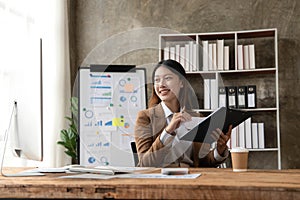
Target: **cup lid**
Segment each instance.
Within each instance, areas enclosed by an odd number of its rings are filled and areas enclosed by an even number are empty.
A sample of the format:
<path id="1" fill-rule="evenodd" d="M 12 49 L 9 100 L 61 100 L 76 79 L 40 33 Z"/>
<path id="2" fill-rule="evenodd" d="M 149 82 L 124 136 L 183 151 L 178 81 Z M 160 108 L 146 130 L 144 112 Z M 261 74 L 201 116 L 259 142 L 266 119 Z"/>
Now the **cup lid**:
<path id="1" fill-rule="evenodd" d="M 249 152 L 249 150 L 245 148 L 241 147 L 235 147 L 231 149 L 230 152 Z"/>

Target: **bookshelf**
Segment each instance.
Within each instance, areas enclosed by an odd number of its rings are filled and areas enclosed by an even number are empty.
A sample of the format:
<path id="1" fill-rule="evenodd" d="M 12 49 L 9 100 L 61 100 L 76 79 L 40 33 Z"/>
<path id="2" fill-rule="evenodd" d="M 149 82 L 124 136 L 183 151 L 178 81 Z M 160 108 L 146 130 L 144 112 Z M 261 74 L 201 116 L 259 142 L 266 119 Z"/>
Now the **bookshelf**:
<path id="1" fill-rule="evenodd" d="M 274 168 L 281 169 L 280 131 L 279 110 L 278 62 L 277 28 L 270 29 L 250 30 L 222 32 L 200 33 L 174 34 L 163 34 L 159 35 L 159 59 L 175 59 L 184 66 L 188 76 L 189 81 L 194 88 L 199 103 L 199 107 L 196 111 L 200 112 L 206 116 L 220 106 L 219 93 L 219 88 L 234 86 L 238 87 L 243 86 L 256 86 L 255 101 L 255 106 L 251 107 L 250 102 L 243 108 L 237 106 L 237 109 L 246 110 L 252 112 L 251 123 L 263 123 L 263 134 L 264 144 L 262 148 L 254 146 L 253 134 L 251 129 L 251 148 L 248 148 L 250 152 L 249 159 L 250 168 Z M 215 98 L 207 100 L 207 92 L 204 92 L 207 81 L 212 79 L 216 81 L 209 90 L 212 97 L 217 95 L 217 100 Z M 246 98 L 250 97 L 250 91 L 246 96 Z M 229 101 L 227 95 L 227 107 Z M 239 96 L 234 99 L 238 100 Z"/>

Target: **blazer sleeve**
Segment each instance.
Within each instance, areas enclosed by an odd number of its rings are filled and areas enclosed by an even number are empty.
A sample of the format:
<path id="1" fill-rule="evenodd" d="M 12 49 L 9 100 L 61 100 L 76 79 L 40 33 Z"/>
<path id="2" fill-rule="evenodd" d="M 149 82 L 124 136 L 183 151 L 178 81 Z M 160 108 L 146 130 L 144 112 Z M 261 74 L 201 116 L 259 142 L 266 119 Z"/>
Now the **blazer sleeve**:
<path id="1" fill-rule="evenodd" d="M 225 159 L 221 161 L 217 161 L 214 156 L 214 149 L 210 149 L 210 144 L 206 144 L 202 143 L 194 142 L 193 146 L 194 150 L 194 166 L 197 167 L 217 167 L 219 164 L 223 163 Z"/>
<path id="2" fill-rule="evenodd" d="M 149 110 L 139 111 L 137 118 L 135 128 L 135 138 L 137 149 L 139 160 L 138 166 L 147 167 L 163 167 L 164 165 L 164 159 L 165 155 L 169 152 L 171 145 L 167 146 L 163 145 L 163 144 L 160 140 L 160 135 L 164 127 L 156 133 L 154 133 L 158 130 L 153 130 L 153 122 L 151 119 Z"/>

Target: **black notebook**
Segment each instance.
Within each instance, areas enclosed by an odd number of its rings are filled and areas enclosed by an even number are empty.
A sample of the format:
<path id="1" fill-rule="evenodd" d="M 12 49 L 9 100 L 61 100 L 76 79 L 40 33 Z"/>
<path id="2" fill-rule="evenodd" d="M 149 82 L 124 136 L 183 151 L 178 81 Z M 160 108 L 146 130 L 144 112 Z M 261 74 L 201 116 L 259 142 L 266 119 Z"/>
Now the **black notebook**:
<path id="1" fill-rule="evenodd" d="M 193 128 L 186 133 L 179 137 L 180 139 L 181 140 L 199 142 L 211 143 L 216 141 L 216 138 L 212 136 L 212 131 L 216 130 L 218 128 L 222 130 L 224 134 L 226 134 L 231 124 L 233 126 L 233 128 L 237 126 L 251 116 L 251 113 L 247 111 L 243 111 L 224 107 L 220 107 L 200 122 Z"/>

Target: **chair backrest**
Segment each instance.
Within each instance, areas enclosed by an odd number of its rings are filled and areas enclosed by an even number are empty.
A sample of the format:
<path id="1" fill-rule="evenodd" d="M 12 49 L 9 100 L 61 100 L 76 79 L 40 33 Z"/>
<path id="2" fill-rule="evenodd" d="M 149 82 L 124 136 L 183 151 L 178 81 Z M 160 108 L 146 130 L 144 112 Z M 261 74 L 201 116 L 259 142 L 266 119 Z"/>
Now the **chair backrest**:
<path id="1" fill-rule="evenodd" d="M 135 142 L 131 142 L 131 147 L 133 155 L 133 158 L 134 160 L 135 165 L 136 167 L 139 161 L 138 158 L 137 150 Z"/>

